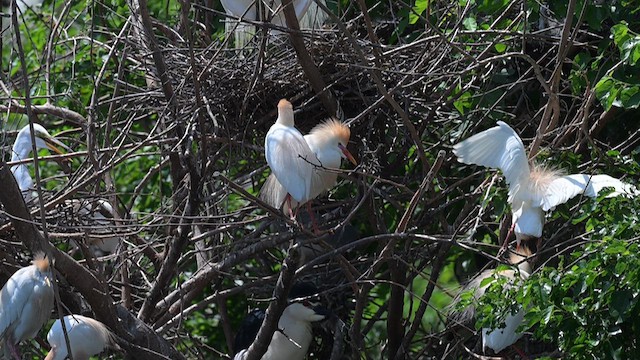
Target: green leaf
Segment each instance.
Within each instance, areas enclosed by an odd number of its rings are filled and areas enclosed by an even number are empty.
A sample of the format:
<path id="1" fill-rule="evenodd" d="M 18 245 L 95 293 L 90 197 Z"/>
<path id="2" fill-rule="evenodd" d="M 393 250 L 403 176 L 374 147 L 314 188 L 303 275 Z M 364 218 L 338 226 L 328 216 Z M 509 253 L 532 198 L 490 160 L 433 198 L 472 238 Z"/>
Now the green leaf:
<path id="1" fill-rule="evenodd" d="M 468 17 L 469 18 L 465 18 L 462 23 L 465 28 L 470 31 L 476 31 L 478 27 L 478 25 L 476 20 L 477 19 Z"/>
<path id="2" fill-rule="evenodd" d="M 506 51 L 507 47 L 507 45 L 503 43 L 496 43 L 494 47 L 498 53 L 504 53 Z"/>
<path id="3" fill-rule="evenodd" d="M 425 12 L 429 5 L 430 0 L 416 0 L 415 5 L 412 9 L 413 10 L 409 15 L 409 22 L 410 24 L 414 24 L 419 20 L 421 15 Z"/>

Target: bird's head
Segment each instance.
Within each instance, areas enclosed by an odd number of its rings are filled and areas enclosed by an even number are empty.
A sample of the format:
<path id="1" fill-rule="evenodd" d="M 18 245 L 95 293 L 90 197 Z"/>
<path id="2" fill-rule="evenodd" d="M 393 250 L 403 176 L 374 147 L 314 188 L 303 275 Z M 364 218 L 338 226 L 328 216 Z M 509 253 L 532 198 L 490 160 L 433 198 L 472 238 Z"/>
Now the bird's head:
<path id="1" fill-rule="evenodd" d="M 536 258 L 535 255 L 537 246 L 536 239 L 529 239 L 523 241 L 519 244 L 515 250 L 511 250 L 509 256 L 509 264 L 517 265 L 520 270 L 524 271 L 530 274 L 532 270 Z"/>
<path id="2" fill-rule="evenodd" d="M 45 253 L 43 252 L 37 252 L 34 256 L 34 260 L 32 261 L 33 265 L 35 265 L 39 272 L 44 273 L 48 273 L 50 270 L 50 264 L 49 259 Z"/>
<path id="3" fill-rule="evenodd" d="M 350 137 L 350 131 L 349 127 L 340 121 L 335 119 L 329 119 L 318 125 L 312 129 L 309 135 L 314 137 L 319 144 L 324 148 L 325 147 L 331 151 L 339 151 L 341 157 L 348 160 L 357 167 L 357 162 L 347 148 Z"/>
<path id="4" fill-rule="evenodd" d="M 330 311 L 327 309 L 321 306 L 320 301 L 317 295 L 317 289 L 312 283 L 306 282 L 297 282 L 292 288 L 289 295 L 289 304 L 282 314 L 299 321 L 308 322 L 315 322 L 323 320 L 330 316 Z"/>
<path id="5" fill-rule="evenodd" d="M 276 122 L 286 126 L 294 126 L 294 122 L 293 107 L 289 101 L 285 99 L 281 99 L 278 104 L 278 117 Z"/>
<path id="6" fill-rule="evenodd" d="M 67 151 L 72 151 L 68 147 L 48 133 L 48 132 L 42 125 L 33 123 L 36 146 L 37 149 L 48 149 L 58 154 L 64 154 L 63 149 Z M 24 147 L 28 153 L 31 148 L 31 134 L 29 125 L 26 125 L 18 134 L 16 140 L 15 147 Z"/>

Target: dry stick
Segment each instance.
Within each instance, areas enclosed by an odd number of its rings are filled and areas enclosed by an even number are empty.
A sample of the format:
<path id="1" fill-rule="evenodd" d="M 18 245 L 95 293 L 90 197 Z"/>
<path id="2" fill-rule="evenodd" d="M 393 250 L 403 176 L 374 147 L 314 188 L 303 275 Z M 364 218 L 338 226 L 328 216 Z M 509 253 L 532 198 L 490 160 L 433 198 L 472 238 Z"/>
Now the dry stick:
<path id="1" fill-rule="evenodd" d="M 115 306 L 113 300 L 109 294 L 107 285 L 102 283 L 89 271 L 66 254 L 60 251 L 47 241 L 34 226 L 29 213 L 23 200 L 12 173 L 6 164 L 0 164 L 0 186 L 5 190 L 0 192 L 0 200 L 11 220 L 18 236 L 26 247 L 34 252 L 40 249 L 51 256 L 55 261 L 56 269 L 62 273 L 67 281 L 81 293 L 90 305 L 97 318 L 111 329 L 115 334 L 129 342 L 121 344 L 134 359 L 158 359 L 150 354 L 151 352 L 167 354 L 173 359 L 184 359 L 181 353 L 177 352 L 169 343 L 145 324 L 134 317 L 131 313 L 121 306 Z"/>
<path id="2" fill-rule="evenodd" d="M 531 145 L 529 152 L 529 159 L 534 158 L 542 141 L 545 133 L 554 129 L 560 116 L 560 107 L 558 94 L 559 90 L 559 85 L 562 73 L 561 71 L 568 48 L 567 43 L 571 26 L 576 3 L 576 0 L 570 0 L 568 6 L 567 13 L 559 46 L 556 61 L 556 66 L 549 81 L 551 91 L 547 93 L 549 97 L 540 123 L 536 132 L 536 135 Z M 586 7 L 586 3 L 583 5 Z"/>
<path id="3" fill-rule="evenodd" d="M 421 184 L 419 188 L 414 194 L 397 227 L 395 233 L 404 233 L 411 217 L 416 207 L 418 202 L 426 190 L 427 186 L 432 182 L 444 159 L 445 155 L 444 151 L 440 151 L 435 163 Z M 356 307 L 353 324 L 351 331 L 351 336 L 359 347 L 363 347 L 363 341 L 360 329 L 361 325 L 359 319 L 362 318 L 367 295 L 372 288 L 372 284 L 366 283 L 361 289 L 356 303 Z M 381 252 L 378 258 L 366 273 L 375 274 L 380 266 L 387 260 L 391 259 L 393 250 L 398 240 L 391 239 Z M 389 352 L 389 356 L 393 355 Z"/>
<path id="4" fill-rule="evenodd" d="M 388 313 L 387 328 L 389 340 L 389 358 L 403 358 L 406 347 L 402 347 L 404 332 L 403 316 L 404 296 L 404 288 L 398 285 L 405 285 L 406 279 L 406 267 L 401 265 L 399 261 L 395 260 L 390 262 L 391 283 L 397 286 L 392 285 L 388 308 Z M 439 170 L 445 158 L 445 151 L 440 150 L 432 168 L 419 187 L 412 198 L 396 229 L 395 233 L 403 233 L 405 232 L 411 217 L 424 193 L 433 180 L 436 174 Z M 396 245 L 392 240 L 388 245 L 390 253 Z M 384 257 L 393 257 L 391 253 Z"/>
<path id="5" fill-rule="evenodd" d="M 86 125 L 87 119 L 80 114 L 72 110 L 48 104 L 42 105 L 31 105 L 30 111 L 34 114 L 40 115 L 40 114 L 53 116 L 82 126 Z M 27 110 L 26 106 L 21 105 L 14 101 L 13 101 L 8 105 L 0 105 L 0 112 L 13 112 L 23 114 L 27 114 Z"/>
<path id="6" fill-rule="evenodd" d="M 331 92 L 326 87 L 326 85 L 318 69 L 306 48 L 300 30 L 300 28 L 293 4 L 293 0 L 281 0 L 287 25 L 291 30 L 289 36 L 292 44 L 297 55 L 298 60 L 312 87 L 322 102 L 330 117 L 336 117 L 338 108 L 337 101 Z"/>
<path id="7" fill-rule="evenodd" d="M 275 301 L 271 302 L 266 312 L 266 316 L 254 341 L 245 354 L 244 360 L 257 360 L 261 358 L 267 350 L 275 331 L 277 330 L 278 321 L 287 305 L 289 292 L 293 285 L 295 274 L 296 265 L 299 259 L 298 251 L 292 241 L 287 255 L 282 264 L 282 268 L 274 292 Z"/>
<path id="8" fill-rule="evenodd" d="M 334 14 L 323 4 L 319 2 L 316 4 L 331 17 L 336 23 L 340 29 L 348 39 L 360 60 L 362 66 L 363 66 L 367 69 L 375 83 L 378 90 L 392 107 L 400 116 L 403 124 L 407 129 L 414 144 L 417 148 L 418 156 L 421 162 L 423 171 L 430 167 L 429 163 L 426 157 L 426 153 L 417 131 L 411 122 L 406 113 L 386 89 L 379 75 L 379 70 L 373 69 L 368 66 L 368 62 L 360 46 L 341 20 Z"/>

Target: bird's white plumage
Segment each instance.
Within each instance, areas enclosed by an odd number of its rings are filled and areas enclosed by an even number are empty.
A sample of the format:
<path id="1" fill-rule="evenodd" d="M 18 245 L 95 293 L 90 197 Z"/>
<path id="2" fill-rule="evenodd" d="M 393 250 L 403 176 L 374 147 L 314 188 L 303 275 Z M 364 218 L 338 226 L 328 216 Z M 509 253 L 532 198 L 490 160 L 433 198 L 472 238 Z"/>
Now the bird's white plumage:
<path id="1" fill-rule="evenodd" d="M 13 162 L 27 159 L 32 151 L 31 138 L 31 133 L 29 124 L 20 130 L 13 145 L 11 161 Z M 35 144 L 37 149 L 48 149 L 60 154 L 62 152 L 57 148 L 56 145 L 69 150 L 64 144 L 52 137 L 44 127 L 38 124 L 33 124 L 35 139 Z M 18 164 L 11 167 L 12 172 L 20 189 L 27 200 L 30 195 L 29 191 L 32 189 L 33 181 L 26 164 Z"/>
<path id="2" fill-rule="evenodd" d="M 480 165 L 501 170 L 505 177 L 507 183 L 510 187 L 509 193 L 510 201 L 517 195 L 524 180 L 528 178 L 530 171 L 526 153 L 521 138 L 506 123 L 499 121 L 497 126 L 484 131 L 473 136 L 455 145 L 454 146 L 454 153 L 462 163 Z"/>
<path id="3" fill-rule="evenodd" d="M 311 323 L 325 319 L 327 315 L 322 315 L 317 313 L 312 309 L 300 303 L 291 303 L 284 311 L 278 322 L 278 329 L 274 334 L 267 350 L 261 359 L 264 360 L 303 360 L 306 356 L 308 349 L 313 338 Z M 239 352 L 234 356 L 234 360 L 245 360 L 247 351 L 246 349 Z"/>
<path id="4" fill-rule="evenodd" d="M 515 314 L 508 314 L 505 318 L 505 328 L 494 329 L 484 328 L 482 330 L 482 336 L 483 350 L 492 349 L 496 354 L 515 343 L 521 338 L 523 334 L 516 331 L 518 327 L 522 324 L 525 315 L 525 311 L 523 309 L 519 309 Z"/>
<path id="5" fill-rule="evenodd" d="M 591 197 L 596 197 L 601 190 L 608 187 L 614 188 L 608 197 L 624 194 L 635 196 L 639 193 L 630 185 L 608 175 L 604 174 L 595 175 L 579 174 L 574 174 L 557 178 L 550 183 L 543 197 L 538 205 L 545 211 L 553 210 L 557 206 L 582 193 L 586 196 Z"/>
<path id="6" fill-rule="evenodd" d="M 309 147 L 301 133 L 294 127 L 276 123 L 271 127 L 266 136 L 265 141 L 265 153 L 266 159 L 274 175 L 277 179 L 292 197 L 296 202 L 303 203 L 310 199 L 311 192 L 312 176 L 314 176 L 314 171 L 312 163 L 317 163 L 317 159 Z"/>
<path id="7" fill-rule="evenodd" d="M 459 143 L 454 146 L 454 153 L 462 163 L 480 165 L 500 169 L 503 173 L 509 188 L 509 201 L 512 206 L 514 231 L 518 240 L 529 237 L 541 237 L 543 228 L 545 212 L 551 210 L 556 206 L 565 202 L 579 194 L 591 197 L 595 197 L 604 187 L 612 187 L 616 190 L 609 196 L 624 194 L 637 195 L 638 193 L 632 186 L 610 176 L 606 175 L 597 175 L 577 174 L 565 176 L 560 176 L 558 172 L 535 166 L 531 170 L 529 166 L 527 156 L 521 139 L 508 125 L 500 121 L 497 126 L 479 133 Z"/>
<path id="8" fill-rule="evenodd" d="M 90 356 L 96 355 L 102 352 L 107 348 L 116 346 L 112 335 L 105 325 L 94 319 L 79 315 L 68 315 L 63 318 L 68 336 L 73 357 L 74 360 L 88 360 Z M 51 349 L 44 360 L 63 360 L 67 357 L 68 353 L 67 347 L 60 319 L 58 319 L 53 324 L 47 335 L 47 340 L 51 347 Z"/>
<path id="9" fill-rule="evenodd" d="M 226 14 L 235 17 L 241 17 L 246 20 L 253 21 L 257 21 L 256 1 L 261 1 L 264 8 L 267 12 L 266 17 L 271 16 L 271 23 L 280 27 L 287 27 L 286 21 L 280 1 L 252 0 L 220 0 L 225 10 Z M 299 21 L 301 29 L 308 28 L 316 28 L 322 25 L 328 16 L 318 7 L 314 0 L 294 0 L 293 3 L 295 13 Z M 234 33 L 236 48 L 243 48 L 247 43 L 250 38 L 255 32 L 254 26 L 233 20 L 226 20 L 225 29 L 227 34 Z"/>
<path id="10" fill-rule="evenodd" d="M 327 169 L 338 169 L 341 164 L 341 159 L 346 156 L 340 150 L 339 145 L 343 140 L 338 139 L 338 137 L 327 134 L 328 130 L 313 131 L 303 137 L 308 146 L 315 156 L 314 161 L 310 161 L 313 169 L 310 186 L 309 193 L 307 201 L 315 198 L 335 185 L 337 180 L 337 173 L 332 171 L 327 171 Z M 287 191 L 272 173 L 265 183 L 261 195 L 264 200 L 273 206 L 278 207 L 282 204 L 285 198 Z M 294 209 L 305 202 L 294 201 L 291 205 Z"/>
<path id="11" fill-rule="evenodd" d="M 54 304 L 54 296 L 52 284 L 53 279 L 48 265 L 44 268 L 40 268 L 34 264 L 20 269 L 11 276 L 0 292 L 0 347 L 4 349 L 5 357 L 9 356 L 11 347 L 24 340 L 34 337 L 49 318 Z"/>
<path id="12" fill-rule="evenodd" d="M 485 279 L 490 279 L 507 278 L 506 287 L 512 287 L 517 286 L 529 277 L 532 271 L 531 263 L 526 258 L 532 255 L 528 248 L 522 247 L 523 254 L 511 253 L 509 261 L 512 265 L 517 265 L 517 269 L 509 269 L 503 270 L 489 269 L 482 272 L 468 283 L 461 291 L 460 294 L 470 291 L 473 291 L 473 297 L 477 303 L 484 294 L 492 282 L 486 283 Z M 504 317 L 505 327 L 496 329 L 487 328 L 483 328 L 481 332 L 482 336 L 483 350 L 487 348 L 491 349 L 496 353 L 515 343 L 523 334 L 516 331 L 522 322 L 525 314 L 524 309 L 520 308 L 513 314 L 508 314 Z M 451 318 L 454 322 L 465 324 L 472 323 L 475 316 L 475 305 L 472 304 L 462 312 L 458 312 L 451 314 Z M 458 295 L 453 303 L 460 301 L 460 295 Z"/>

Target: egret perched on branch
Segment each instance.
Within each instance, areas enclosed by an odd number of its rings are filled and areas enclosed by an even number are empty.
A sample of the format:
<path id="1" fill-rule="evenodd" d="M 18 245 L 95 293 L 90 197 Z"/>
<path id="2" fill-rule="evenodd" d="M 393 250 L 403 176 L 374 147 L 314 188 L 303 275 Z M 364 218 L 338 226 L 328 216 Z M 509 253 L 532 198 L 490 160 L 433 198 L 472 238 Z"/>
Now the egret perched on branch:
<path id="1" fill-rule="evenodd" d="M 88 360 L 90 356 L 96 355 L 108 348 L 119 348 L 115 340 L 113 335 L 104 324 L 94 319 L 79 315 L 68 315 L 63 318 L 68 336 L 71 350 L 74 360 Z M 51 346 L 51 349 L 44 360 L 62 360 L 66 359 L 68 355 L 68 351 L 60 319 L 58 319 L 53 324 L 47 335 L 47 340 Z"/>
<path id="2" fill-rule="evenodd" d="M 491 283 L 485 280 L 492 278 L 497 279 L 501 277 L 506 278 L 508 287 L 517 286 L 529 277 L 532 272 L 532 265 L 530 261 L 532 253 L 528 246 L 520 246 L 517 252 L 512 252 L 508 260 L 510 264 L 517 266 L 517 269 L 498 270 L 494 269 L 489 269 L 482 272 L 468 283 L 460 292 L 452 304 L 459 303 L 462 294 L 469 291 L 473 291 L 473 300 L 476 304 L 480 298 L 484 295 Z M 482 328 L 482 338 L 483 350 L 488 348 L 493 350 L 496 354 L 515 343 L 522 337 L 522 333 L 516 331 L 524 319 L 525 313 L 524 309 L 520 308 L 515 314 L 508 314 L 504 317 L 505 327 L 496 329 L 486 328 Z M 473 328 L 475 315 L 475 304 L 470 305 L 460 312 L 454 312 L 450 314 L 450 320 L 455 323 L 464 326 Z"/>
<path id="3" fill-rule="evenodd" d="M 32 151 L 31 134 L 29 124 L 20 130 L 13 145 L 11 161 L 13 162 L 27 159 Z M 35 144 L 37 149 L 48 149 L 58 154 L 64 153 L 60 148 L 70 151 L 68 147 L 58 140 L 51 136 L 45 128 L 38 124 L 33 124 L 35 139 Z M 12 165 L 11 170 L 26 201 L 31 197 L 31 193 L 33 182 L 26 164 Z"/>
<path id="4" fill-rule="evenodd" d="M 221 0 L 222 5 L 227 15 L 253 22 L 258 21 L 260 18 L 256 9 L 256 2 L 261 1 L 261 6 L 265 11 L 264 19 L 271 18 L 271 23 L 277 26 L 287 28 L 286 20 L 282 9 L 281 0 Z M 298 19 L 301 30 L 306 28 L 313 29 L 318 28 L 322 26 L 328 17 L 326 13 L 316 4 L 314 0 L 292 0 L 295 13 Z M 244 47 L 255 31 L 255 26 L 229 19 L 226 23 L 225 30 L 228 36 L 233 30 L 235 41 L 235 48 L 239 49 Z M 325 0 L 320 0 L 323 4 Z"/>
<path id="5" fill-rule="evenodd" d="M 34 257 L 33 265 L 22 268 L 12 275 L 0 292 L 0 348 L 4 348 L 4 357 L 8 359 L 12 357 L 18 360 L 21 359 L 17 346 L 21 341 L 35 337 L 39 330 L 49 318 L 54 304 L 53 278 L 49 262 L 44 254 L 40 253 Z"/>
<path id="6" fill-rule="evenodd" d="M 509 187 L 508 200 L 511 205 L 513 215 L 512 220 L 512 227 L 519 245 L 522 239 L 541 237 L 544 221 L 545 212 L 552 210 L 557 206 L 580 194 L 594 198 L 604 187 L 611 187 L 615 190 L 608 196 L 616 196 L 622 194 L 635 195 L 639 194 L 634 187 L 608 175 L 575 174 L 562 176 L 559 172 L 535 165 L 530 167 L 522 141 L 512 128 L 503 122 L 499 121 L 497 126 L 479 133 L 455 145 L 454 152 L 460 162 L 467 164 L 473 164 L 500 169 L 503 173 Z"/>
<path id="7" fill-rule="evenodd" d="M 287 100 L 283 99 L 278 103 L 278 117 L 275 124 L 269 129 L 265 139 L 265 155 L 272 172 L 261 190 L 261 197 L 268 203 L 275 207 L 280 208 L 284 203 L 285 211 L 289 211 L 291 218 L 294 218 L 292 209 L 308 202 L 335 185 L 337 177 L 337 173 L 326 170 L 340 168 L 341 159 L 345 158 L 357 165 L 356 161 L 346 147 L 350 136 L 350 129 L 341 122 L 336 120 L 328 120 L 314 127 L 308 135 L 304 136 L 294 127 L 293 107 Z"/>
<path id="8" fill-rule="evenodd" d="M 261 360 L 303 360 L 307 354 L 308 349 L 313 338 L 311 324 L 325 319 L 329 316 L 329 311 L 308 298 L 317 295 L 317 288 L 311 283 L 302 282 L 294 284 L 289 295 L 289 303 L 279 320 L 277 329 L 274 333 L 266 353 L 262 356 Z M 235 360 L 244 360 L 248 349 L 255 339 L 265 317 L 265 310 L 255 309 L 244 319 L 240 326 L 234 342 Z"/>

